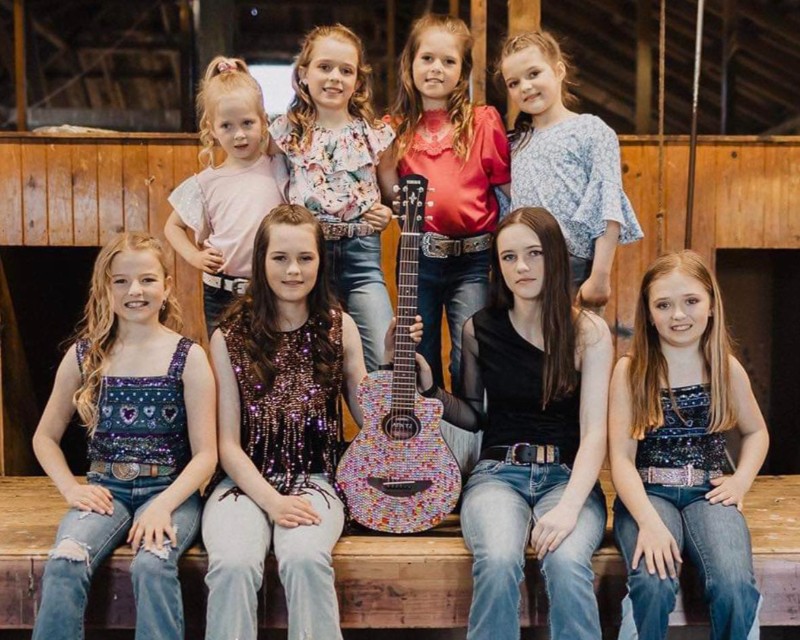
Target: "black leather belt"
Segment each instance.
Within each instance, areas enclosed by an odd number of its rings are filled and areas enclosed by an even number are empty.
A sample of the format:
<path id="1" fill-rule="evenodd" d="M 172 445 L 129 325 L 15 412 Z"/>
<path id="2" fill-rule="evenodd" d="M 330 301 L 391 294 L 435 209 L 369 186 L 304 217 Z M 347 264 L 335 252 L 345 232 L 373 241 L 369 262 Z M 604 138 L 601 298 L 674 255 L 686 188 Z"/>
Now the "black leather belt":
<path id="1" fill-rule="evenodd" d="M 526 443 L 518 443 L 511 446 L 495 446 L 485 449 L 481 452 L 480 459 L 485 459 L 502 461 L 510 464 L 519 465 L 560 463 L 560 457 L 559 448 L 554 445 L 534 445 Z"/>

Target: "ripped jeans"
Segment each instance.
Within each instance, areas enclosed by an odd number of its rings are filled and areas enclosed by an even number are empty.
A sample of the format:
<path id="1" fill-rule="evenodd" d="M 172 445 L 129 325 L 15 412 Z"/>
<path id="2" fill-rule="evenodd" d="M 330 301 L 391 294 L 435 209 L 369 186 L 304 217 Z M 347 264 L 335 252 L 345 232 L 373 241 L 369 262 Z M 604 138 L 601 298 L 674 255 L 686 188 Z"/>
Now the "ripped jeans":
<path id="1" fill-rule="evenodd" d="M 206 581 L 209 590 L 207 613 L 206 640 L 255 640 L 258 636 L 257 620 L 258 592 L 263 583 L 265 560 L 271 546 L 278 562 L 279 575 L 287 600 L 289 640 L 341 640 L 338 604 L 335 588 L 331 552 L 341 534 L 344 522 L 344 508 L 333 488 L 322 474 L 312 474 L 310 479 L 325 492 L 308 489 L 302 494 L 310 503 L 321 519 L 321 524 L 288 528 L 273 524 L 266 513 L 247 495 L 226 494 L 235 484 L 227 476 L 214 490 L 207 500 L 203 515 L 203 538 L 208 554 L 209 566 Z"/>
<path id="2" fill-rule="evenodd" d="M 33 640 L 78 640 L 84 637 L 84 616 L 91 579 L 99 566 L 119 545 L 124 544 L 131 526 L 153 499 L 174 481 L 175 476 L 145 477 L 125 481 L 90 471 L 87 477 L 90 483 L 100 484 L 110 490 L 113 497 L 113 515 L 70 509 L 60 523 L 55 544 L 45 568 L 41 592 L 41 603 L 36 616 Z M 184 636 L 183 606 L 177 566 L 179 557 L 194 542 L 200 526 L 201 504 L 199 494 L 195 493 L 170 515 L 178 540 L 177 548 L 169 547 L 167 540 L 162 553 L 139 550 L 133 559 L 130 570 L 137 607 L 136 640 L 182 640 Z"/>

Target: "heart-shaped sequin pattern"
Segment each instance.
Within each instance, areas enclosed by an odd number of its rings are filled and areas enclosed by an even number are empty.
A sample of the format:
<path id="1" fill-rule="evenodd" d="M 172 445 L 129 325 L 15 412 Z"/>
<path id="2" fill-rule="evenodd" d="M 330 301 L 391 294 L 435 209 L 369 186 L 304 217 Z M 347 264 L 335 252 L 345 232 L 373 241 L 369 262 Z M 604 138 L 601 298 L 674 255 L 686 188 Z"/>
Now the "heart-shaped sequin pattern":
<path id="1" fill-rule="evenodd" d="M 120 409 L 120 416 L 125 424 L 130 425 L 135 421 L 138 416 L 138 410 L 135 406 L 127 405 L 123 405 Z"/>
<path id="2" fill-rule="evenodd" d="M 178 407 L 173 404 L 168 404 L 163 407 L 161 412 L 163 417 L 169 424 L 173 423 L 178 413 Z"/>
<path id="3" fill-rule="evenodd" d="M 156 409 L 156 407 L 151 405 L 143 408 L 144 415 L 148 418 L 152 418 L 155 413 Z"/>

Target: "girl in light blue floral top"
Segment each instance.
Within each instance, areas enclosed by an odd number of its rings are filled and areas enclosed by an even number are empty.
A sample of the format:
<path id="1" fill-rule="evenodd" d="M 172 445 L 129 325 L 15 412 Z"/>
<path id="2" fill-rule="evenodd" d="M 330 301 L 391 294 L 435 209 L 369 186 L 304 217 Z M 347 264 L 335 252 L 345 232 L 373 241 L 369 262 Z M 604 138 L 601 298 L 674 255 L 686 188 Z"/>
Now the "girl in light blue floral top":
<path id="1" fill-rule="evenodd" d="M 569 64 L 555 39 L 547 32 L 528 32 L 507 39 L 502 51 L 500 69 L 509 95 L 520 111 L 511 136 L 511 204 L 512 210 L 520 207 L 541 206 L 551 212 L 560 224 L 570 253 L 573 283 L 583 305 L 597 307 L 605 305 L 611 293 L 610 276 L 617 244 L 634 242 L 644 236 L 630 203 L 622 188 L 619 146 L 615 132 L 596 116 L 576 113 L 568 108 L 575 99 L 566 89 Z"/>
<path id="2" fill-rule="evenodd" d="M 335 289 L 343 304 L 358 326 L 363 344 L 368 371 L 378 368 L 383 352 L 383 339 L 392 317 L 392 309 L 381 268 L 380 233 L 391 221 L 391 209 L 382 204 L 378 178 L 385 189 L 390 190 L 395 181 L 394 166 L 383 154 L 394 140 L 394 133 L 390 126 L 376 119 L 371 106 L 370 69 L 365 63 L 362 42 L 351 30 L 341 25 L 315 27 L 306 35 L 292 75 L 295 95 L 287 114 L 276 119 L 270 127 L 273 150 L 285 153 L 289 161 L 290 173 L 289 200 L 307 208 L 320 220 L 327 241 L 326 254 Z"/>

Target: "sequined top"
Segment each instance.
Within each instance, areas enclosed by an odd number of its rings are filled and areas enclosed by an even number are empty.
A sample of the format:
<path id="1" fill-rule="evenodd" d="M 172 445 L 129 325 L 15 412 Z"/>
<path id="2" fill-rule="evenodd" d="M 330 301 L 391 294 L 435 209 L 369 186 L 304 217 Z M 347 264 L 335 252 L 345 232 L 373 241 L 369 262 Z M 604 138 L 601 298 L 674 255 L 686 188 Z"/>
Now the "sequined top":
<path id="1" fill-rule="evenodd" d="M 623 190 L 618 139 L 614 131 L 599 118 L 588 114 L 583 114 L 542 129 L 535 129 L 520 140 L 512 144 L 511 167 L 511 208 L 539 206 L 547 209 L 558 221 L 562 229 L 570 255 L 588 259 L 593 259 L 595 239 L 604 234 L 607 221 L 617 221 L 620 225 L 619 244 L 631 243 L 643 237 L 643 233 L 630 202 Z"/>
<path id="2" fill-rule="evenodd" d="M 139 377 L 103 376 L 98 402 L 99 416 L 97 428 L 88 442 L 88 456 L 91 461 L 116 462 L 131 462 L 175 466 L 179 472 L 191 458 L 182 376 L 188 352 L 194 342 L 182 336 L 177 345 L 166 375 Z M 79 340 L 76 344 L 78 363 L 83 375 L 83 362 L 89 348 L 88 340 Z"/>
<path id="3" fill-rule="evenodd" d="M 672 392 L 678 411 L 676 411 L 667 389 L 661 389 L 661 402 L 664 415 L 664 424 L 658 428 L 650 431 L 638 445 L 636 459 L 637 468 L 655 467 L 660 468 L 676 468 L 691 465 L 698 469 L 711 470 L 725 470 L 728 466 L 724 447 L 725 441 L 723 433 L 708 433 L 710 402 L 710 386 L 706 384 L 673 388 Z"/>
<path id="4" fill-rule="evenodd" d="M 262 384 L 252 368 L 252 361 L 245 347 L 245 328 L 239 316 L 220 325 L 240 392 L 242 447 L 261 473 L 279 492 L 286 494 L 299 487 L 314 486 L 308 476 L 312 473 L 325 473 L 330 481 L 334 480 L 339 439 L 339 418 L 337 402 L 343 383 L 342 311 L 331 310 L 331 325 L 327 327 L 319 317 L 312 317 L 299 329 L 284 333 L 273 359 L 279 371 L 271 389 L 262 392 Z M 314 344 L 319 333 L 327 333 L 336 353 L 330 385 L 324 387 L 314 380 Z"/>

